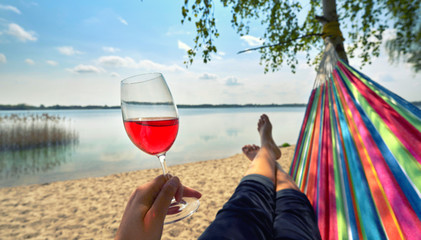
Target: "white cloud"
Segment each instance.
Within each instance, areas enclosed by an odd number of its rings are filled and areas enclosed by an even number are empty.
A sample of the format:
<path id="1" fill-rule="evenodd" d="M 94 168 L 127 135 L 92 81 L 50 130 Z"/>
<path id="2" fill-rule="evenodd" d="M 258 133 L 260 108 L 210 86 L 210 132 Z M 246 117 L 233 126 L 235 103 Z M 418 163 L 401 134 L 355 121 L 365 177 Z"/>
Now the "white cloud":
<path id="1" fill-rule="evenodd" d="M 71 46 L 63 46 L 61 47 L 57 47 L 58 51 L 62 54 L 65 55 L 70 56 L 78 54 L 82 54 L 84 53 L 75 49 Z"/>
<path id="2" fill-rule="evenodd" d="M 119 67 L 136 68 L 136 63 L 132 58 L 128 57 L 123 58 L 123 57 L 112 55 L 114 56 L 103 56 L 98 59 L 99 63 L 105 66 L 110 67 Z"/>
<path id="3" fill-rule="evenodd" d="M 215 74 L 203 73 L 205 74 L 202 74 L 199 78 L 199 79 L 204 80 L 214 80 L 218 78 L 219 77 Z"/>
<path id="4" fill-rule="evenodd" d="M 80 64 L 73 68 L 68 70 L 72 72 L 81 74 L 90 73 L 100 73 L 101 71 L 100 69 L 92 65 L 88 65 Z"/>
<path id="5" fill-rule="evenodd" d="M 120 49 L 119 48 L 109 47 L 103 47 L 103 49 L 102 47 L 103 51 L 111 53 L 114 53 L 120 51 Z"/>
<path id="6" fill-rule="evenodd" d="M 137 62 L 133 59 L 130 57 L 123 57 L 117 56 L 113 55 L 115 56 L 103 56 L 98 59 L 98 62 L 102 65 L 106 67 L 120 67 L 138 69 L 144 69 L 150 71 L 185 71 L 185 69 L 175 64 L 171 65 L 166 65 L 158 63 L 156 63 L 150 60 L 142 60 Z"/>
<path id="7" fill-rule="evenodd" d="M 31 31 L 27 31 L 25 30 L 20 26 L 14 23 L 10 23 L 12 24 L 9 24 L 9 29 L 5 32 L 8 34 L 17 38 L 21 41 L 23 42 L 30 41 L 36 41 L 37 39 L 36 35 L 35 37 L 35 32 Z"/>
<path id="8" fill-rule="evenodd" d="M 178 48 L 183 50 L 187 51 L 191 49 L 192 48 L 183 42 L 179 40 L 178 41 Z"/>
<path id="9" fill-rule="evenodd" d="M 395 29 L 387 29 L 383 32 L 382 36 L 383 38 L 383 42 L 387 42 L 389 40 L 395 39 L 397 34 L 397 30 Z"/>
<path id="10" fill-rule="evenodd" d="M 1 5 L 0 3 L 0 9 L 3 10 L 11 11 L 17 13 L 17 14 L 21 14 L 20 10 L 13 6 L 9 5 Z"/>
<path id="11" fill-rule="evenodd" d="M 238 79 L 234 77 L 229 77 L 228 79 L 227 77 L 227 81 L 226 79 L 225 85 L 230 86 L 237 86 L 242 84 L 238 81 Z"/>
<path id="12" fill-rule="evenodd" d="M 55 61 L 51 60 L 47 60 L 46 63 L 52 66 L 56 66 L 59 64 Z"/>
<path id="13" fill-rule="evenodd" d="M 112 72 L 111 75 L 113 77 L 120 78 L 120 74 L 116 73 L 117 72 Z"/>
<path id="14" fill-rule="evenodd" d="M 6 63 L 7 61 L 6 56 L 4 54 L 0 53 L 0 63 Z"/>
<path id="15" fill-rule="evenodd" d="M 254 47 L 259 46 L 263 44 L 263 40 L 259 38 L 249 35 L 244 35 L 246 36 L 239 37 L 243 40 L 246 41 L 246 42 L 249 46 Z"/>
<path id="16" fill-rule="evenodd" d="M 34 65 L 35 63 L 33 60 L 28 58 L 29 59 L 25 59 L 25 62 L 30 65 Z"/>
<path id="17" fill-rule="evenodd" d="M 221 57 L 225 56 L 225 52 L 224 52 L 220 51 L 222 52 L 217 52 L 217 53 L 215 56 L 213 53 L 212 57 L 213 59 L 218 60 L 222 60 L 223 58 Z"/>
<path id="18" fill-rule="evenodd" d="M 170 71 L 172 72 L 177 71 L 185 71 L 185 68 L 179 66 L 175 64 L 171 65 L 167 65 L 156 63 L 150 60 L 143 60 L 138 63 L 138 67 L 141 68 L 151 71 L 165 72 Z"/>
<path id="19" fill-rule="evenodd" d="M 128 25 L 127 21 L 121 17 L 118 18 L 118 19 L 122 24 L 127 25 Z"/>

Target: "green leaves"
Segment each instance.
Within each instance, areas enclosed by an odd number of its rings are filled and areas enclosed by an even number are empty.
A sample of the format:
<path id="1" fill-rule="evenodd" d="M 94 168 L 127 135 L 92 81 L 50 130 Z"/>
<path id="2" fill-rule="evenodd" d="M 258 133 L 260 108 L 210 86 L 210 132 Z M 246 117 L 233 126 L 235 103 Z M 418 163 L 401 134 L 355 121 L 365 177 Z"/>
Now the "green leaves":
<path id="1" fill-rule="evenodd" d="M 189 60 L 184 63 L 190 66 L 193 62 L 194 57 L 195 58 L 197 51 L 201 50 L 203 62 L 206 63 L 211 60 L 211 54 L 217 52 L 217 50 L 213 43 L 215 39 L 219 37 L 218 31 L 216 27 L 216 20 L 213 13 L 213 6 L 211 0 L 197 0 L 191 5 L 189 5 L 189 1 L 185 0 L 185 4 L 182 8 L 182 24 L 186 20 L 190 22 L 193 20 L 196 27 L 196 36 L 194 39 L 194 47 L 187 52 Z"/>
<path id="2" fill-rule="evenodd" d="M 319 0 L 310 0 L 306 12 L 302 12 L 301 2 L 297 0 L 220 0 L 223 6 L 231 9 L 232 16 L 231 23 L 235 31 L 241 36 L 249 34 L 250 21 L 256 21 L 266 28 L 261 37 L 264 41 L 263 46 L 257 49 L 261 55 L 260 63 L 265 66 L 265 72 L 279 70 L 285 63 L 294 72 L 299 62 L 297 55 L 302 52 L 306 53 L 305 57 L 307 64 L 317 64 L 318 58 L 323 50 L 323 40 L 317 36 L 322 30 L 322 24 L 316 20 L 316 13 L 321 13 L 323 9 Z M 421 0 L 344 0 L 339 2 L 336 7 L 343 34 L 348 44 L 347 53 L 350 58 L 358 57 L 363 65 L 371 63 L 373 57 L 379 56 L 381 44 L 385 41 L 383 34 L 387 29 L 391 29 L 396 33 L 396 37 L 388 41 L 387 48 L 391 57 L 395 59 L 404 58 L 415 67 L 421 65 L 419 54 L 421 50 Z M 211 55 L 218 52 L 214 42 L 219 36 L 214 15 L 214 4 L 212 0 L 186 0 L 181 10 L 182 16 L 182 24 L 186 20 L 195 24 L 196 28 L 195 46 L 188 52 L 189 60 L 186 64 L 192 64 L 197 52 L 201 52 L 202 59 L 206 63 L 211 60 Z M 298 19 L 305 15 L 304 22 Z M 357 49 L 360 54 L 356 55 Z"/>

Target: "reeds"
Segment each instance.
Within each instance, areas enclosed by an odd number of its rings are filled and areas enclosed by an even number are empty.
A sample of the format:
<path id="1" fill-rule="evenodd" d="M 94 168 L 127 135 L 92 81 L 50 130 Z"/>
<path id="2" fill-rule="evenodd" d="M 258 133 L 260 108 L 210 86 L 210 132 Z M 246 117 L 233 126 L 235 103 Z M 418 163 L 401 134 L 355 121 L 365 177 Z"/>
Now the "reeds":
<path id="1" fill-rule="evenodd" d="M 70 127 L 71 121 L 65 118 L 58 116 L 53 116 L 45 113 L 43 114 L 13 114 L 2 116 L 0 116 L 0 151 L 17 151 L 38 148 L 58 146 L 70 144 L 74 143 L 78 141 L 78 134 Z"/>
<path id="2" fill-rule="evenodd" d="M 11 115 L 0 116 L 0 179 L 18 176 L 42 171 L 46 171 L 59 165 L 65 161 L 73 151 L 78 141 L 78 135 L 71 125 L 71 120 L 58 116 L 54 116 L 47 114 L 9 114 Z"/>

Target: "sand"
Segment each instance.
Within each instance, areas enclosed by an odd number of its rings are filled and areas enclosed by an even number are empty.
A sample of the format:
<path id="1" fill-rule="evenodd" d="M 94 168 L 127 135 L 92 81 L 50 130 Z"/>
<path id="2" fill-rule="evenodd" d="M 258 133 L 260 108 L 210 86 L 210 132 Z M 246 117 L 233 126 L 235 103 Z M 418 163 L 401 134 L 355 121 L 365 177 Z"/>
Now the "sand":
<path id="1" fill-rule="evenodd" d="M 6 188 L 0 188 L 0 239 L 113 239 L 118 227 L 127 201 L 132 191 L 139 185 L 148 181 L 161 174 L 161 169 L 149 169 L 118 174 L 102 177 L 56 182 L 40 185 L 34 185 Z M 217 212 L 230 197 L 249 164 L 249 160 L 241 153 L 228 158 L 171 166 L 170 171 L 182 180 L 183 184 L 199 190 L 203 194 L 199 210 L 190 217 L 173 224 L 165 225 L 162 239 L 197 239 L 200 235 L 213 220 Z M 295 147 L 280 148 L 283 154 L 279 162 L 285 170 L 288 170 Z"/>

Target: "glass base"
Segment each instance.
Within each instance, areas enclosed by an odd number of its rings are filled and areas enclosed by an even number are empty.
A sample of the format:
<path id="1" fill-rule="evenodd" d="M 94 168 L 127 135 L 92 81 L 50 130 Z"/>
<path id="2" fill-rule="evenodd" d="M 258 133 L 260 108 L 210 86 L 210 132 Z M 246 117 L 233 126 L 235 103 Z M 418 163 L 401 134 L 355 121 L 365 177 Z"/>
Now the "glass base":
<path id="1" fill-rule="evenodd" d="M 194 198 L 184 197 L 180 202 L 176 202 L 175 199 L 173 199 L 168 210 L 166 217 L 164 221 L 164 224 L 168 224 L 176 222 L 181 220 L 192 215 L 195 211 L 196 212 L 199 207 L 200 203 L 198 199 Z"/>

